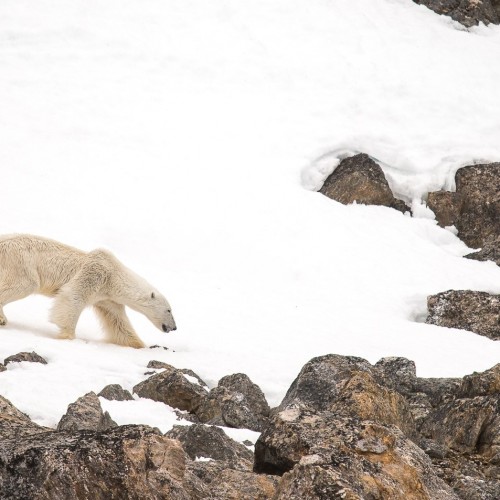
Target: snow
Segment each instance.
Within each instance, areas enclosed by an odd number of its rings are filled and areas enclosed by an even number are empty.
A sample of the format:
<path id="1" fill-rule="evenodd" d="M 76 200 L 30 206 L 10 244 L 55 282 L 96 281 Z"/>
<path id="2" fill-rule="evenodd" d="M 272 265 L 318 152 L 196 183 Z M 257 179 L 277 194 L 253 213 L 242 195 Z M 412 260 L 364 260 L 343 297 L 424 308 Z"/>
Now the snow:
<path id="1" fill-rule="evenodd" d="M 37 422 L 54 428 L 69 404 L 90 390 L 98 392 L 107 384 L 118 383 L 129 390 L 144 378 L 151 358 L 194 371 L 213 388 L 223 375 L 242 371 L 263 389 L 271 405 L 278 404 L 301 367 L 313 356 L 329 353 L 356 355 L 375 363 L 381 356 L 404 356 L 415 360 L 419 376 L 457 376 L 491 367 L 500 360 L 500 344 L 472 333 L 424 324 L 427 295 L 453 288 L 500 293 L 500 270 L 496 265 L 461 258 L 470 251 L 450 230 L 439 228 L 422 201 L 428 191 L 453 187 L 453 173 L 464 164 L 500 160 L 500 99 L 495 99 L 500 71 L 500 26 L 467 29 L 408 0 L 251 0 L 244 2 L 193 0 L 48 1 L 4 0 L 0 5 L 0 142 L 2 177 L 0 233 L 26 232 L 47 236 L 87 250 L 105 246 L 164 293 L 172 304 L 178 331 L 164 335 L 138 314 L 129 314 L 143 341 L 170 349 L 137 350 L 106 344 L 91 310 L 82 314 L 75 341 L 56 340 L 56 328 L 47 321 L 50 300 L 34 296 L 4 307 L 10 323 L 0 331 L 0 360 L 19 351 L 35 351 L 48 359 L 48 365 L 12 364 L 0 376 L 0 393 Z M 342 157 L 360 150 L 378 159 L 395 193 L 412 204 L 414 218 L 383 207 L 343 206 L 314 191 Z M 166 405 L 149 401 L 102 402 L 117 423 L 146 423 L 167 431 L 176 418 Z"/>

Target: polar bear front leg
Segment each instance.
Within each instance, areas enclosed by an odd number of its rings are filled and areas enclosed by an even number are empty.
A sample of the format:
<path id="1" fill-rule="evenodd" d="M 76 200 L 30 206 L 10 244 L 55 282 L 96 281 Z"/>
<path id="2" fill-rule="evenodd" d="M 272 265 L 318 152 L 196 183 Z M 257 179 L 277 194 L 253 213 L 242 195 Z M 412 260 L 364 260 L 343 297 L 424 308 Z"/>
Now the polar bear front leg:
<path id="1" fill-rule="evenodd" d="M 105 300 L 94 303 L 94 309 L 102 324 L 105 333 L 109 341 L 116 344 L 136 348 L 144 348 L 145 344 L 141 340 L 133 328 L 126 314 L 124 306 L 109 300 Z"/>
<path id="2" fill-rule="evenodd" d="M 81 314 L 86 305 L 85 301 L 81 295 L 70 286 L 66 285 L 58 293 L 54 302 L 50 317 L 50 321 L 58 326 L 60 330 L 59 337 L 61 339 L 74 339 L 76 325 Z"/>
<path id="3" fill-rule="evenodd" d="M 7 320 L 2 307 L 7 304 L 24 298 L 34 293 L 38 289 L 39 284 L 36 278 L 24 273 L 18 273 L 18 277 L 15 282 L 9 284 L 3 281 L 0 281 L 0 326 L 3 326 L 7 324 Z"/>

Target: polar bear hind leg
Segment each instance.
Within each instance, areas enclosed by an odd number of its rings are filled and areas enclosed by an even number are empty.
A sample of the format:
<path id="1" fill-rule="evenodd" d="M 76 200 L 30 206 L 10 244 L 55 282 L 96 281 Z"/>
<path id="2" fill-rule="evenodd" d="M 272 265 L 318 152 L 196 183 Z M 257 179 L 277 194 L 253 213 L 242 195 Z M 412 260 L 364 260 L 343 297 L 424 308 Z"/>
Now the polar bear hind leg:
<path id="1" fill-rule="evenodd" d="M 110 342 L 120 345 L 137 348 L 146 347 L 134 330 L 126 314 L 124 306 L 109 300 L 105 300 L 94 303 L 94 309 L 102 324 L 105 334 Z"/>
<path id="2" fill-rule="evenodd" d="M 7 319 L 3 311 L 3 307 L 7 304 L 27 297 L 35 292 L 39 287 L 39 282 L 36 276 L 32 276 L 26 273 L 18 273 L 15 282 L 8 282 L 4 276 L 0 276 L 0 326 L 3 326 L 7 324 Z"/>

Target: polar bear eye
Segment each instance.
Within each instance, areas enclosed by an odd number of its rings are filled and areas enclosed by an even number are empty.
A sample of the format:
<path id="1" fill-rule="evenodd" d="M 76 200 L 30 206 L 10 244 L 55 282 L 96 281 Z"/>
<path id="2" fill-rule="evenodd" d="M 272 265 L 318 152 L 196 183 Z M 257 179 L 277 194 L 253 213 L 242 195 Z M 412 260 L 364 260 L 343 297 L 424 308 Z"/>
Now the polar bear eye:
<path id="1" fill-rule="evenodd" d="M 151 298 L 154 299 L 155 297 L 155 295 L 153 291 L 151 294 Z"/>

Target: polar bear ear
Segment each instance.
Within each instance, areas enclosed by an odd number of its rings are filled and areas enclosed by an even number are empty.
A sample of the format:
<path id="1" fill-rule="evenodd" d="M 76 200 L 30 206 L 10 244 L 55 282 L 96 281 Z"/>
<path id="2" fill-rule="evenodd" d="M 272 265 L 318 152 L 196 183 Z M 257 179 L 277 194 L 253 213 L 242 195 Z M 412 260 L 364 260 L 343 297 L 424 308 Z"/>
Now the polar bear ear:
<path id="1" fill-rule="evenodd" d="M 155 299 L 155 295 L 153 291 L 151 294 L 151 298 L 154 299 Z"/>

